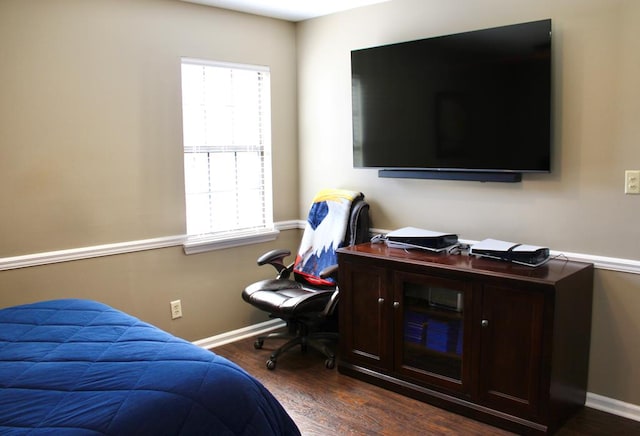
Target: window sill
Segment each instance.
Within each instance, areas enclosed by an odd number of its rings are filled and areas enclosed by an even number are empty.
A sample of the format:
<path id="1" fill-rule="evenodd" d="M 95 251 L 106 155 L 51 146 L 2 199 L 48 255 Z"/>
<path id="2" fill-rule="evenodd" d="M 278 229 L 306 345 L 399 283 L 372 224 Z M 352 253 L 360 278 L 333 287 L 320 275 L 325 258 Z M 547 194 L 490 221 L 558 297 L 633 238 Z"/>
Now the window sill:
<path id="1" fill-rule="evenodd" d="M 279 233 L 279 229 L 267 229 L 256 232 L 246 233 L 239 233 L 210 236 L 208 235 L 188 238 L 183 245 L 184 251 L 186 255 L 194 254 L 246 245 L 271 241 L 275 240 Z"/>

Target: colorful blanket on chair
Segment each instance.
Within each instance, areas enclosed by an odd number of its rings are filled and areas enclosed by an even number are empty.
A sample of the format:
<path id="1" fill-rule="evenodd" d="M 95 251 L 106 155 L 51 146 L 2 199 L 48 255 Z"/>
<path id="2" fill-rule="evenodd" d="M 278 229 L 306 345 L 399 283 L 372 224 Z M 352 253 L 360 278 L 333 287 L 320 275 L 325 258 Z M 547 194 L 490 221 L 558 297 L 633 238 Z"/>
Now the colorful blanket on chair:
<path id="1" fill-rule="evenodd" d="M 306 280 L 313 284 L 320 285 L 334 285 L 333 279 L 320 279 L 319 274 L 324 268 L 337 264 L 337 255 L 335 251 L 341 246 L 345 238 L 352 202 L 362 194 L 354 191 L 335 189 L 326 189 L 319 192 L 314 199 L 307 220 L 299 251 L 296 258 L 294 269 L 295 273 L 304 276 Z"/>

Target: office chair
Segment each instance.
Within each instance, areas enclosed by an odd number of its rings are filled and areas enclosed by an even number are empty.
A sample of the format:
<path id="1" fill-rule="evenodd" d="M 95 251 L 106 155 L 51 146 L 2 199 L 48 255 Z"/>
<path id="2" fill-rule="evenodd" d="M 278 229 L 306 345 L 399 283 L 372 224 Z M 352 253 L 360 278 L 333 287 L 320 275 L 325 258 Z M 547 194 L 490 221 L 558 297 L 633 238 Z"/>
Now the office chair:
<path id="1" fill-rule="evenodd" d="M 326 342 L 337 340 L 337 323 L 335 318 L 339 295 L 337 283 L 337 248 L 364 242 L 369 239 L 369 206 L 361 192 L 331 189 L 320 191 L 315 197 L 309 212 L 306 225 L 295 262 L 287 266 L 283 260 L 292 253 L 285 249 L 276 249 L 262 255 L 257 261 L 258 266 L 270 264 L 277 270 L 277 278 L 259 281 L 246 287 L 241 295 L 245 301 L 262 310 L 270 313 L 270 317 L 284 320 L 287 326 L 285 332 L 278 332 L 258 337 L 253 345 L 257 349 L 262 348 L 265 339 L 278 338 L 290 340 L 274 351 L 266 363 L 267 369 L 274 370 L 279 355 L 299 344 L 303 353 L 310 346 L 325 355 L 325 368 L 332 369 L 335 365 L 335 353 Z"/>

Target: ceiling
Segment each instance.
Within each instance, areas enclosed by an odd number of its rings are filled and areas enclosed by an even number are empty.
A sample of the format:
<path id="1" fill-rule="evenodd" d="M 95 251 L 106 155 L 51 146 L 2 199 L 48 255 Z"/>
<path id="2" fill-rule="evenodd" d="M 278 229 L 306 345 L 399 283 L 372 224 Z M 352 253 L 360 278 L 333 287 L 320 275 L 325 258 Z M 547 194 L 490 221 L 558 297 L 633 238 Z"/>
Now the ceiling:
<path id="1" fill-rule="evenodd" d="M 294 22 L 301 21 L 337 12 L 377 3 L 380 3 L 391 0 L 181 0 L 188 2 L 212 6 L 281 19 Z"/>

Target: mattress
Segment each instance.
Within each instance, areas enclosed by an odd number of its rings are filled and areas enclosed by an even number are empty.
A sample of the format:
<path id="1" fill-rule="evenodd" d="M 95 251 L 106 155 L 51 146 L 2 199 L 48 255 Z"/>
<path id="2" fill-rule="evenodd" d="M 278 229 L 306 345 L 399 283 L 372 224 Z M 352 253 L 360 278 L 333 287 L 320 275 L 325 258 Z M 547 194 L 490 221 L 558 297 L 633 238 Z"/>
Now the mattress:
<path id="1" fill-rule="evenodd" d="M 64 299 L 17 306 L 0 310 L 0 434 L 145 435 L 300 435 L 299 430 L 282 406 L 261 383 L 233 362 L 172 335 L 134 317 L 98 302 L 74 299 Z"/>

